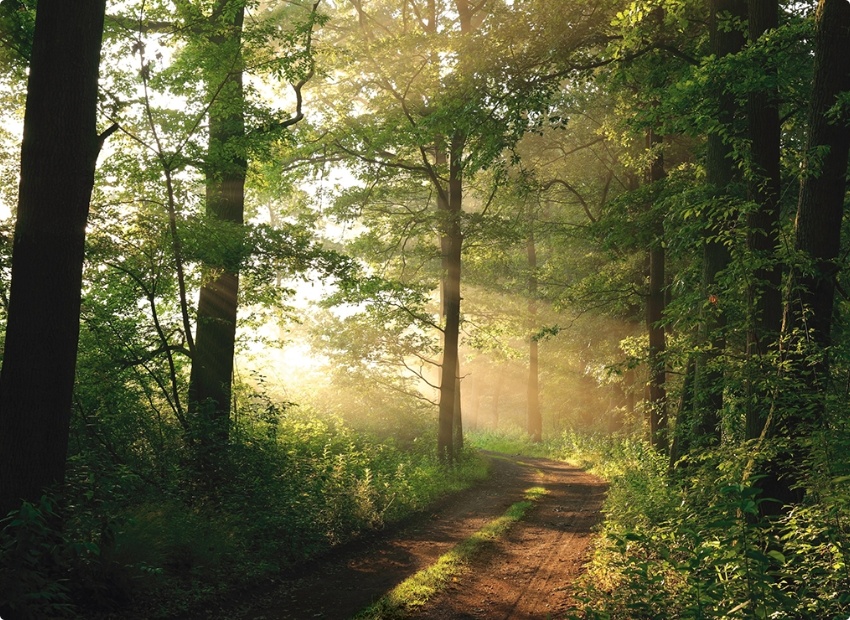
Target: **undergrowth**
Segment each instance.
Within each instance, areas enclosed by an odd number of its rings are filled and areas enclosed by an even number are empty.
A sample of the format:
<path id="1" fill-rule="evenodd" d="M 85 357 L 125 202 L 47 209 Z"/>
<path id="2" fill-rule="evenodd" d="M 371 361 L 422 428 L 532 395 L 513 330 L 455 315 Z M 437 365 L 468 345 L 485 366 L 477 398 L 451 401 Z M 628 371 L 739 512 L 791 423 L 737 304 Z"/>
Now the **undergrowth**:
<path id="1" fill-rule="evenodd" d="M 3 521 L 0 536 L 0 614 L 4 618 L 150 618 L 183 617 L 208 601 L 233 589 L 254 586 L 288 568 L 371 529 L 379 529 L 486 475 L 486 462 L 468 452 L 457 466 L 446 469 L 435 460 L 432 436 L 423 428 L 418 440 L 399 445 L 389 437 L 379 438 L 357 432 L 339 420 L 294 408 L 260 424 L 246 417 L 234 432 L 215 485 L 210 488 L 181 476 L 179 454 L 159 479 L 143 479 L 139 474 L 104 460 L 93 464 L 96 453 L 84 453 L 72 459 L 67 484 L 56 501 L 45 498 L 40 505 L 27 505 Z M 59 532 L 53 514 L 55 504 L 64 505 L 64 528 Z"/>
<path id="2" fill-rule="evenodd" d="M 753 460 L 770 448 L 751 443 L 708 450 L 671 474 L 667 457 L 635 437 L 567 432 L 542 444 L 530 444 L 520 433 L 472 435 L 473 444 L 491 449 L 561 459 L 608 479 L 610 485 L 592 558 L 574 590 L 575 603 L 568 620 L 714 619 L 845 620 L 850 616 L 850 492 L 846 452 L 835 448 L 848 443 L 835 435 L 819 440 L 821 448 L 812 452 L 825 463 L 811 463 L 807 488 L 806 501 L 778 520 L 759 518 L 759 504 L 771 499 L 760 496 L 752 466 Z"/>
<path id="3" fill-rule="evenodd" d="M 526 433 L 517 429 L 512 431 L 475 430 L 466 433 L 466 443 L 476 449 L 508 454 L 519 454 L 542 457 L 548 455 L 547 447 L 543 444 L 533 442 Z"/>
<path id="4" fill-rule="evenodd" d="M 666 459 L 643 442 L 632 439 L 567 433 L 547 444 L 552 456 L 577 463 L 609 479 L 610 487 L 604 509 L 605 519 L 596 540 L 596 550 L 578 587 L 576 607 L 568 617 L 572 619 L 779 619 L 846 620 L 850 611 L 850 512 L 847 507 L 850 496 L 840 478 L 812 483 L 807 502 L 776 521 L 759 520 L 759 504 L 770 499 L 761 497 L 747 468 L 754 446 L 721 447 L 688 464 L 682 473 L 671 477 Z"/>

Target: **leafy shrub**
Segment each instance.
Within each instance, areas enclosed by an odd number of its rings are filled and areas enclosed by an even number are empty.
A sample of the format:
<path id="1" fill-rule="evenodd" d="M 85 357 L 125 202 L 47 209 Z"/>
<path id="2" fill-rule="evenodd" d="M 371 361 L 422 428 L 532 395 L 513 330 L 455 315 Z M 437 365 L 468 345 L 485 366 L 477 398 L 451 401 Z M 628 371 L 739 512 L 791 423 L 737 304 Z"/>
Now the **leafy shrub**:
<path id="1" fill-rule="evenodd" d="M 26 503 L 1 521 L 0 541 L 0 613 L 4 617 L 25 620 L 43 618 L 58 618 L 71 617 L 73 613 L 67 580 L 62 574 L 69 555 L 80 551 L 67 543 L 56 526 L 59 520 L 51 500 L 44 496 L 38 505 Z"/>
<path id="2" fill-rule="evenodd" d="M 848 493 L 840 484 L 828 485 L 820 497 L 810 492 L 808 502 L 775 521 L 759 518 L 759 504 L 770 499 L 761 497 L 756 478 L 746 471 L 753 446 L 721 447 L 689 463 L 683 475 L 672 482 L 666 468 L 666 459 L 647 446 L 633 440 L 566 435 L 549 445 L 554 455 L 580 462 L 606 474 L 611 483 L 595 553 L 579 588 L 576 607 L 569 617 L 575 619 L 733 619 L 742 618 L 807 619 L 846 618 L 850 608 Z"/>
<path id="3" fill-rule="evenodd" d="M 145 480 L 101 461 L 94 452 L 79 456 L 69 477 L 73 500 L 66 526 L 78 536 L 98 541 L 98 569 L 89 581 L 112 585 L 130 598 L 137 617 L 178 616 L 229 590 L 253 584 L 372 529 L 378 529 L 426 506 L 440 496 L 463 487 L 486 474 L 482 460 L 467 453 L 458 465 L 448 470 L 436 461 L 434 433 L 401 442 L 389 436 L 378 437 L 354 430 L 338 418 L 322 415 L 308 408 L 274 406 L 260 398 L 252 409 L 242 408 L 219 466 L 214 488 L 193 482 L 190 469 L 158 481 Z M 84 604 L 87 617 L 127 618 L 127 609 L 89 596 L 78 597 L 76 590 L 69 593 L 71 601 Z"/>

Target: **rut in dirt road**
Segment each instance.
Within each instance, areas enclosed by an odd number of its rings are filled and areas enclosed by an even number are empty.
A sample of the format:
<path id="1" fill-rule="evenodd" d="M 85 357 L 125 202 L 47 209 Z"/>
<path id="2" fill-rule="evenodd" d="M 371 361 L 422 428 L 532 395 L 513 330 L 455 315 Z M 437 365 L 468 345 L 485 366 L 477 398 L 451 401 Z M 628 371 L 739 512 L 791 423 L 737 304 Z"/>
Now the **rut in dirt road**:
<path id="1" fill-rule="evenodd" d="M 601 480 L 566 464 L 540 459 L 517 459 L 517 463 L 532 471 L 534 481 L 548 491 L 533 510 L 502 539 L 489 548 L 475 560 L 472 570 L 429 603 L 415 618 L 434 620 L 486 619 L 491 620 L 524 620 L 558 618 L 567 611 L 570 601 L 569 587 L 579 574 L 587 554 L 593 528 L 601 519 L 600 511 L 606 487 Z"/>
<path id="2" fill-rule="evenodd" d="M 346 546 L 307 567 L 301 575 L 286 578 L 270 590 L 242 602 L 231 601 L 218 610 L 208 608 L 192 617 L 209 619 L 260 620 L 346 620 L 373 603 L 399 583 L 435 562 L 439 557 L 521 500 L 529 487 L 543 486 L 548 492 L 531 511 L 502 538 L 473 559 L 473 567 L 410 617 L 433 619 L 510 619 L 557 618 L 569 604 L 568 586 L 579 573 L 589 545 L 592 527 L 598 522 L 606 485 L 598 478 L 563 463 L 543 459 L 487 454 L 492 463 L 490 476 L 476 486 L 453 495 L 399 527 Z"/>

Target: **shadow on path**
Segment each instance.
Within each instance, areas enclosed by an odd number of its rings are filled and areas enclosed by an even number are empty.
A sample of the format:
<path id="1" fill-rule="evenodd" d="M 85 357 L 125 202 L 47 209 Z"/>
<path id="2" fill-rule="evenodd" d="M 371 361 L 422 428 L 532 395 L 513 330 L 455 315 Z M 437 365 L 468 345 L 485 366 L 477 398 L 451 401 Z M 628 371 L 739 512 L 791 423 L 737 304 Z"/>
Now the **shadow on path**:
<path id="1" fill-rule="evenodd" d="M 346 620 L 376 600 L 406 578 L 428 566 L 459 542 L 502 514 L 512 504 L 523 499 L 525 490 L 533 486 L 543 486 L 550 492 L 503 541 L 484 552 L 469 578 L 499 570 L 508 559 L 517 570 L 529 572 L 532 581 L 521 587 L 511 613 L 503 614 L 488 597 L 493 585 L 461 578 L 464 596 L 455 596 L 461 586 L 455 585 L 437 598 L 418 618 L 546 618 L 546 610 L 540 615 L 518 615 L 524 608 L 518 601 L 536 591 L 560 586 L 562 579 L 540 571 L 539 562 L 550 564 L 552 569 L 565 568 L 564 579 L 571 581 L 578 572 L 589 540 L 591 528 L 597 523 L 605 487 L 601 480 L 569 465 L 543 459 L 485 453 L 491 460 L 491 476 L 471 488 L 454 494 L 398 525 L 348 544 L 305 566 L 296 574 L 283 577 L 275 584 L 244 595 L 246 600 L 226 602 L 220 609 L 206 608 L 184 618 L 215 620 L 306 620 L 311 619 Z M 532 541 L 540 538 L 547 531 L 550 545 L 557 541 L 557 547 L 545 551 Z M 474 601 L 467 598 L 476 588 L 481 588 Z M 576 549 L 564 551 L 573 539 Z"/>

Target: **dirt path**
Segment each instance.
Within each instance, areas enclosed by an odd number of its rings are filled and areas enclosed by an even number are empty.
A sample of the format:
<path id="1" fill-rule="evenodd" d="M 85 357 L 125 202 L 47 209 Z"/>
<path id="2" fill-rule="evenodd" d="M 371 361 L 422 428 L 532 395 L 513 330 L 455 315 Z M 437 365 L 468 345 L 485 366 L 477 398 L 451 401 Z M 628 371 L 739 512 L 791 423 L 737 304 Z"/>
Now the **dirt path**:
<path id="1" fill-rule="evenodd" d="M 206 609 L 203 617 L 208 619 L 257 620 L 346 620 L 376 600 L 401 581 L 432 563 L 441 555 L 493 519 L 500 517 L 510 505 L 523 499 L 525 489 L 541 485 L 549 491 L 510 533 L 475 559 L 473 568 L 414 616 L 425 619 L 482 619 L 527 620 L 559 616 L 569 603 L 566 587 L 577 575 L 587 551 L 592 526 L 598 522 L 605 486 L 602 480 L 562 463 L 543 459 L 491 455 L 492 463 L 490 478 L 470 489 L 452 496 L 430 511 L 392 530 L 347 546 L 306 568 L 301 575 L 282 580 L 278 587 L 255 597 L 251 604 L 222 610 Z"/>

